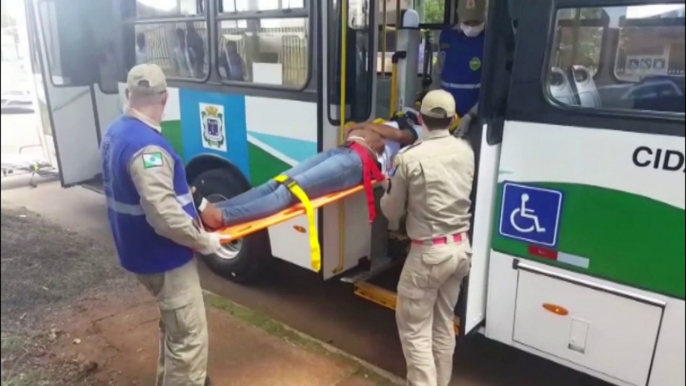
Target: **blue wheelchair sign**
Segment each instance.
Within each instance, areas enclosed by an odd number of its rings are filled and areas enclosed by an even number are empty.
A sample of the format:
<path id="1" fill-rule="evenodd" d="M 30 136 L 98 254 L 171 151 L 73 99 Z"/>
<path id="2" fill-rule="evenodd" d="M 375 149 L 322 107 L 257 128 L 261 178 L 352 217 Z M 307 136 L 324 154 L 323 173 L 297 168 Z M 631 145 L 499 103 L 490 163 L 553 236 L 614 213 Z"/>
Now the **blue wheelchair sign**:
<path id="1" fill-rule="evenodd" d="M 528 242 L 553 248 L 557 246 L 561 213 L 564 197 L 563 192 L 512 183 L 504 183 L 503 198 L 499 232 L 504 237 Z"/>

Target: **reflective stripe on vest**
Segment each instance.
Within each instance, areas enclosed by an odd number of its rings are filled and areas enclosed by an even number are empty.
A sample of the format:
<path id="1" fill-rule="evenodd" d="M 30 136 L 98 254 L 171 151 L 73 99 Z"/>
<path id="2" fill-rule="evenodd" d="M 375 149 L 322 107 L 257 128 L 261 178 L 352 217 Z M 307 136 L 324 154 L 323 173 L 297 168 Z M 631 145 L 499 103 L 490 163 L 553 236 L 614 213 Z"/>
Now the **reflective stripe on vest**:
<path id="1" fill-rule="evenodd" d="M 319 272 L 321 268 L 321 251 L 314 213 L 314 209 L 310 200 L 306 193 L 296 182 L 286 175 L 280 175 L 274 178 L 275 181 L 287 187 L 294 196 L 299 199 L 305 209 L 308 221 L 308 229 L 311 252 L 311 264 L 314 271 Z"/>
<path id="2" fill-rule="evenodd" d="M 447 88 L 445 89 L 466 90 L 476 90 L 481 88 L 481 83 L 473 84 L 459 84 L 455 83 L 441 82 L 442 87 Z"/>
<path id="3" fill-rule="evenodd" d="M 135 204 L 128 204 L 119 202 L 108 196 L 107 201 L 108 208 L 117 213 L 126 215 L 135 216 L 141 216 L 145 215 L 144 211 L 141 205 Z M 193 198 L 191 193 L 187 193 L 176 197 L 177 200 L 182 207 L 186 206 L 193 203 Z"/>

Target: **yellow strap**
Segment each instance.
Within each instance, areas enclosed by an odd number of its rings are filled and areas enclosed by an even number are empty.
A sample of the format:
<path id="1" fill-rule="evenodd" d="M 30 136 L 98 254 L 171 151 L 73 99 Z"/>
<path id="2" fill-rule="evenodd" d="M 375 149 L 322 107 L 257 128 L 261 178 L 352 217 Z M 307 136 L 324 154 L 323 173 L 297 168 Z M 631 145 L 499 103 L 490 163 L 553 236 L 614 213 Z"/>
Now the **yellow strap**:
<path id="1" fill-rule="evenodd" d="M 310 200 L 306 193 L 296 182 L 286 175 L 280 175 L 274 178 L 275 181 L 286 186 L 293 195 L 300 200 L 306 211 L 309 227 L 308 231 L 309 235 L 311 250 L 311 262 L 313 270 L 317 272 L 321 271 L 321 251 L 314 213 L 314 209 Z"/>

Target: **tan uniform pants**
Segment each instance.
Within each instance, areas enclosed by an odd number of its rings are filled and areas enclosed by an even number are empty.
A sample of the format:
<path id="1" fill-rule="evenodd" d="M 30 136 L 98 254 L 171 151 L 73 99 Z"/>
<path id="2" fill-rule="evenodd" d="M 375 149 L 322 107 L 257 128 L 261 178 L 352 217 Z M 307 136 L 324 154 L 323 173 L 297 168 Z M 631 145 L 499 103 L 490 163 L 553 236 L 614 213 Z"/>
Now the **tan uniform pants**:
<path id="1" fill-rule="evenodd" d="M 157 300 L 161 316 L 160 323 L 160 352 L 156 386 L 204 386 L 207 374 L 208 348 L 208 337 L 206 316 L 204 302 L 197 269 L 197 264 L 194 260 L 189 263 L 177 269 L 160 274 L 137 276 L 139 280 Z"/>
<path id="2" fill-rule="evenodd" d="M 447 386 L 451 379 L 453 367 L 453 358 L 456 342 L 454 323 L 454 312 L 464 277 L 468 274 L 471 261 L 471 247 L 468 240 L 458 244 L 454 243 L 437 246 L 421 246 L 413 245 L 404 267 L 398 286 L 398 301 L 396 315 L 400 338 L 407 365 L 407 386 Z"/>

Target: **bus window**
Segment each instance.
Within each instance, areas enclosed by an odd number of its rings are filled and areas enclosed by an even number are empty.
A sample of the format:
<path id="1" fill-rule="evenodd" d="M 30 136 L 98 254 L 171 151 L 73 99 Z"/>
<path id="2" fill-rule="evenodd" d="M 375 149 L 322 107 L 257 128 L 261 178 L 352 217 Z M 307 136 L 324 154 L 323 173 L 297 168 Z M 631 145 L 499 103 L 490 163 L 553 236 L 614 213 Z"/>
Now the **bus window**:
<path id="1" fill-rule="evenodd" d="M 46 52 L 48 68 L 52 84 L 57 87 L 89 86 L 98 80 L 97 72 L 98 64 L 106 60 L 105 48 L 99 39 L 111 31 L 110 25 L 100 28 L 95 20 L 100 20 L 99 16 L 91 18 L 88 8 L 80 7 L 81 3 L 73 1 L 65 1 L 58 4 L 54 1 L 40 1 L 38 5 L 38 20 L 42 42 Z M 95 9 L 102 6 L 102 1 L 92 1 L 87 4 Z"/>
<path id="2" fill-rule="evenodd" d="M 558 11 L 558 21 L 556 35 L 557 42 L 552 55 L 552 63 L 557 68 L 568 68 L 574 65 L 584 65 L 594 76 L 598 69 L 601 57 L 602 40 L 605 28 L 602 21 L 603 9 L 595 8 L 587 8 L 583 9 L 567 9 Z"/>
<path id="3" fill-rule="evenodd" d="M 545 86 L 551 99 L 557 104 L 587 108 L 633 110 L 683 114 L 685 109 L 684 64 L 685 29 L 684 24 L 685 6 L 681 4 L 661 4 L 655 5 L 595 8 L 561 9 L 557 11 L 556 34 L 550 56 Z"/>
<path id="4" fill-rule="evenodd" d="M 305 8 L 304 0 L 260 0 L 256 2 L 248 0 L 222 0 L 220 6 L 220 13 L 229 13 L 255 11 L 270 11 L 284 9 L 294 9 Z"/>
<path id="5" fill-rule="evenodd" d="M 202 15 L 204 12 L 204 0 L 136 0 L 136 14 L 137 18 L 165 17 L 182 16 L 191 16 Z"/>
<path id="6" fill-rule="evenodd" d="M 346 85 L 346 104 L 350 106 L 346 111 L 346 120 L 359 121 L 365 121 L 370 117 L 372 110 L 372 85 L 376 72 L 374 66 L 374 35 L 372 29 L 375 24 L 374 17 L 375 2 L 372 0 L 348 1 L 347 20 Z M 332 106 L 339 106 L 341 101 L 341 56 L 342 34 L 340 21 L 342 13 L 340 0 L 330 0 L 329 5 L 329 34 L 331 38 L 328 45 L 329 85 L 330 122 L 337 125 L 340 120 L 332 114 L 336 109 Z"/>
<path id="7" fill-rule="evenodd" d="M 135 51 L 135 64 L 149 63 L 158 64 L 169 78 L 202 80 L 206 78 L 209 70 L 208 43 L 207 27 L 205 21 L 188 21 L 186 22 L 134 23 L 134 30 L 135 38 L 133 42 Z"/>
<path id="8" fill-rule="evenodd" d="M 309 79 L 310 63 L 310 24 L 309 13 L 304 0 L 222 0 L 219 4 L 219 14 L 217 18 L 217 34 L 218 73 L 225 82 L 241 82 L 297 89 L 305 88 Z M 255 13 L 269 12 L 262 17 L 255 17 Z"/>

